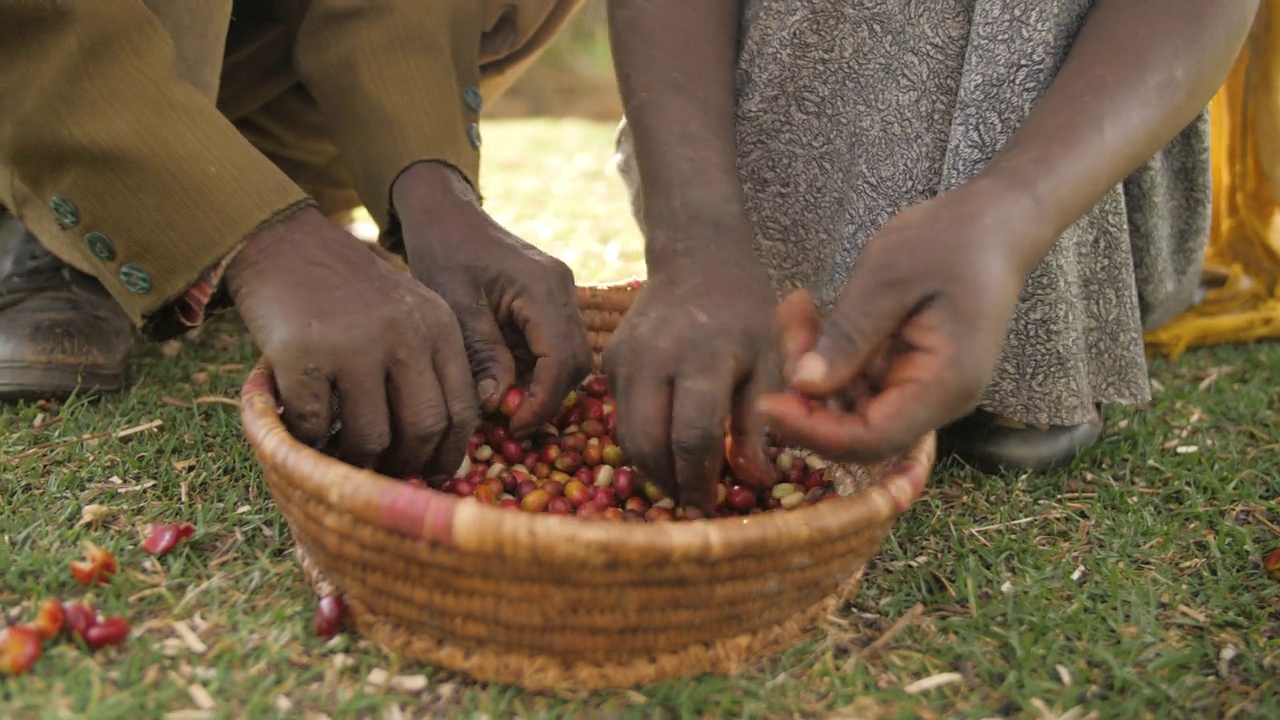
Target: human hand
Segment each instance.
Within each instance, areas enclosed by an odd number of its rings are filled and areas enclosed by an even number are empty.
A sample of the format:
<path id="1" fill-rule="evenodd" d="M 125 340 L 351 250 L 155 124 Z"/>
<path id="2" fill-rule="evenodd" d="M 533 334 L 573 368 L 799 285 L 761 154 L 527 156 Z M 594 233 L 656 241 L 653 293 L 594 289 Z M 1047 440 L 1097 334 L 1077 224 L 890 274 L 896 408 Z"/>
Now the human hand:
<path id="1" fill-rule="evenodd" d="M 253 338 L 273 370 L 284 408 L 282 420 L 299 440 L 315 447 L 325 443 L 336 418 L 341 422 L 331 442 L 334 454 L 349 463 L 403 477 L 411 474 L 452 475 L 463 461 L 469 436 L 478 422 L 477 404 L 460 331 L 453 314 L 442 299 L 310 208 L 264 229 L 251 238 L 228 266 L 224 280 Z"/>
<path id="2" fill-rule="evenodd" d="M 723 257 L 704 263 L 686 254 L 677 267 L 652 274 L 605 348 L 603 363 L 617 401 L 617 432 L 620 445 L 645 477 L 656 482 L 683 505 L 711 511 L 715 498 L 715 488 L 725 461 L 728 421 L 735 472 L 749 480 L 774 472 L 764 453 L 764 428 L 753 406 L 757 395 L 780 385 L 771 322 L 775 293 L 753 255 L 737 261 Z M 737 246 L 750 248 L 749 239 Z"/>
<path id="3" fill-rule="evenodd" d="M 579 311 L 573 273 L 567 265 L 509 233 L 485 213 L 467 182 L 449 166 L 430 162 L 414 165 L 402 174 L 393 191 L 412 274 L 445 299 L 459 320 L 477 393 L 486 412 L 496 411 L 504 392 L 526 373 L 532 373 L 527 394 L 511 420 L 511 430 L 518 436 L 526 435 L 557 415 L 566 396 L 590 371 L 592 357 L 589 341 Z"/>
<path id="4" fill-rule="evenodd" d="M 1034 213 L 1009 212 L 1005 196 L 978 190 L 960 191 L 938 197 L 897 214 L 867 243 L 829 317 L 823 322 L 806 292 L 791 296 L 777 310 L 786 374 L 793 390 L 828 402 L 816 404 L 791 394 L 772 394 L 761 398 L 759 406 L 771 427 L 790 441 L 837 460 L 874 462 L 905 452 L 921 436 L 971 412 L 989 382 L 1031 261 L 1022 248 L 1048 230 L 1034 219 Z"/>

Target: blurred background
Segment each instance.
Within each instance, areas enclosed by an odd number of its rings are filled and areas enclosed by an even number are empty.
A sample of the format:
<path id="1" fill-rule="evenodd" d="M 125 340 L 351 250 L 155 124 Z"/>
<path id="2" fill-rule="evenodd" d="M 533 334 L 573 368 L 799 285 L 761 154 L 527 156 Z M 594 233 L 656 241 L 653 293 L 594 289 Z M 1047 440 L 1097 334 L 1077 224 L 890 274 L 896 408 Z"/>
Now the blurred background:
<path id="1" fill-rule="evenodd" d="M 612 67 L 607 32 L 605 0 L 588 0 L 530 70 L 501 98 L 493 103 L 486 116 L 492 118 L 506 118 L 536 116 L 566 117 L 615 122 L 622 116 Z"/>

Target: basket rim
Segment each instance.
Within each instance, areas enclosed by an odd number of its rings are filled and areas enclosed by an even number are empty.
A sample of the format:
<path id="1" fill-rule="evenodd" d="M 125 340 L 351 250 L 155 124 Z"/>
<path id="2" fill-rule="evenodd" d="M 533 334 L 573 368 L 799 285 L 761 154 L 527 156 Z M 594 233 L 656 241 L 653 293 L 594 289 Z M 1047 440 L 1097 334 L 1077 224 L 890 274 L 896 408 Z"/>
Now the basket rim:
<path id="1" fill-rule="evenodd" d="M 583 519 L 499 508 L 429 488 L 416 487 L 398 479 L 347 464 L 298 441 L 285 429 L 272 372 L 263 358 L 244 381 L 240 402 L 241 425 L 260 462 L 275 465 L 281 479 L 364 522 L 414 539 L 455 547 L 472 553 L 540 562 L 575 561 L 591 565 L 616 563 L 621 556 L 633 566 L 686 562 L 712 562 L 732 557 L 771 554 L 780 548 L 841 537 L 853 530 L 892 521 L 917 501 L 933 470 L 936 450 L 935 432 L 927 433 L 901 458 L 889 464 L 873 484 L 855 494 L 787 511 L 728 518 L 709 518 L 695 522 L 637 523 L 589 522 Z"/>

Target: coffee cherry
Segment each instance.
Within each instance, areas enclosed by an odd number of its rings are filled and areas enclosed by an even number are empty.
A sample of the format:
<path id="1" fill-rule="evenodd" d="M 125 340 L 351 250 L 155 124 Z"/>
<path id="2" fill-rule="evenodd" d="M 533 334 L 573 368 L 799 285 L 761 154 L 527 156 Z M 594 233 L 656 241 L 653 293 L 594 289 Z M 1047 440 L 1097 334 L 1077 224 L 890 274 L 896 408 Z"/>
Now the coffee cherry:
<path id="1" fill-rule="evenodd" d="M 524 496 L 521 500 L 521 508 L 528 512 L 542 512 L 546 510 L 552 497 L 544 490 L 535 488 Z"/>
<path id="2" fill-rule="evenodd" d="M 515 415 L 519 407 L 522 403 L 525 397 L 526 392 L 523 388 L 511 387 L 502 396 L 499 406 L 499 411 L 505 416 L 509 418 Z"/>

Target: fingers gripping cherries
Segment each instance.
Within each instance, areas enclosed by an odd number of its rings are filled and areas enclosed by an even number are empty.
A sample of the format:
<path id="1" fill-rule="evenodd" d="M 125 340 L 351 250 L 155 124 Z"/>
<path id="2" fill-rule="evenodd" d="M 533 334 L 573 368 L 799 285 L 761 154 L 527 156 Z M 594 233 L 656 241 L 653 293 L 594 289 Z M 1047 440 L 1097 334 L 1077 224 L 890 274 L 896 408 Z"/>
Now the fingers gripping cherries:
<path id="1" fill-rule="evenodd" d="M 683 506 L 638 471 L 615 442 L 616 403 L 603 376 L 592 375 L 567 395 L 554 419 L 523 440 L 516 440 L 510 429 L 510 418 L 516 415 L 525 399 L 525 391 L 517 386 L 504 393 L 498 405 L 499 413 L 484 419 L 470 440 L 467 457 L 453 477 L 425 481 L 417 476 L 408 479 L 412 484 L 430 487 L 503 508 L 599 520 L 664 521 L 701 519 L 707 515 L 701 508 Z M 803 457 L 787 451 L 770 439 L 764 449 L 770 465 L 763 471 L 745 458 L 727 435 L 712 512 L 714 517 L 729 517 L 811 505 L 836 496 L 825 463 L 814 456 Z"/>

